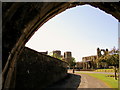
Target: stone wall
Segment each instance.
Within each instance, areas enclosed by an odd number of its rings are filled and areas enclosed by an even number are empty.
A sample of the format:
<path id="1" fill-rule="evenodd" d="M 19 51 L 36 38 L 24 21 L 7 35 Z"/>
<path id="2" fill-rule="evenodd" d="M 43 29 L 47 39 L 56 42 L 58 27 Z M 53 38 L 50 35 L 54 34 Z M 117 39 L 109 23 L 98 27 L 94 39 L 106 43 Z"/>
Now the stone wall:
<path id="1" fill-rule="evenodd" d="M 42 88 L 46 87 L 51 84 L 63 78 L 67 75 L 67 71 L 66 66 L 67 68 L 67 63 L 64 62 L 58 59 L 52 57 L 35 51 L 31 49 L 25 47 L 19 58 L 17 62 L 17 66 L 16 79 L 16 88 Z"/>

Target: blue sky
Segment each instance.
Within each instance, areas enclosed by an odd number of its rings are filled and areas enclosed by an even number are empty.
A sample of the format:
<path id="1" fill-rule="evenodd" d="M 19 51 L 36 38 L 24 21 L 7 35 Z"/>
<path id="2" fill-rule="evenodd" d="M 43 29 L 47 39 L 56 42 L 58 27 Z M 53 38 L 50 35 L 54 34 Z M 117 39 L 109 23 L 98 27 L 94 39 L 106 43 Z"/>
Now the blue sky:
<path id="1" fill-rule="evenodd" d="M 61 50 L 62 54 L 67 51 L 71 51 L 72 52 L 72 56 L 75 57 L 76 61 L 81 61 L 84 56 L 96 55 L 96 51 L 97 47 L 104 49 L 108 48 L 110 50 L 115 46 L 117 49 L 118 45 L 118 20 L 113 17 L 112 15 L 108 14 L 101 10 L 97 8 L 95 8 L 89 5 L 81 5 L 83 6 L 79 6 L 72 8 L 68 9 L 65 11 L 57 15 L 44 24 L 32 37 L 28 42 L 26 45 L 26 46 L 31 48 L 40 52 L 43 51 L 48 51 L 49 53 L 53 51 L 54 50 Z"/>

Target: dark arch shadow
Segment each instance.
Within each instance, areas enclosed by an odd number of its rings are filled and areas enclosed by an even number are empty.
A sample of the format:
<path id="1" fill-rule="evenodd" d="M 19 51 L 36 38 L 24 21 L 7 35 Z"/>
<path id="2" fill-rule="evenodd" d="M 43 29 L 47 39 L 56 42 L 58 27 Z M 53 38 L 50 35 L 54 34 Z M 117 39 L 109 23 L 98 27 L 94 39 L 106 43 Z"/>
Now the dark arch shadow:
<path id="1" fill-rule="evenodd" d="M 72 74 L 69 73 L 65 78 L 47 87 L 45 90 L 49 90 L 49 89 L 53 90 L 53 89 L 57 90 L 58 89 L 63 90 L 67 88 L 68 89 L 75 89 L 76 90 L 81 82 L 81 76 L 80 75 Z"/>

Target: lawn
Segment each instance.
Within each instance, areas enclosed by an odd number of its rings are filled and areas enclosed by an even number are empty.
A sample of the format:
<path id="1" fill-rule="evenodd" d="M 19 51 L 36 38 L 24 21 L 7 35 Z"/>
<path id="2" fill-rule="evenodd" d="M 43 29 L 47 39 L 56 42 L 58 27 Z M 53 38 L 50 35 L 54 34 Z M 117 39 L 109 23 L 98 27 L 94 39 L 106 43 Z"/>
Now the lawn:
<path id="1" fill-rule="evenodd" d="M 116 80 L 112 77 L 105 77 L 109 74 L 105 74 L 95 73 L 83 73 L 91 76 L 92 76 L 96 78 L 97 78 L 105 83 L 111 88 L 118 88 L 118 80 Z M 82 72 L 77 72 L 80 73 Z"/>

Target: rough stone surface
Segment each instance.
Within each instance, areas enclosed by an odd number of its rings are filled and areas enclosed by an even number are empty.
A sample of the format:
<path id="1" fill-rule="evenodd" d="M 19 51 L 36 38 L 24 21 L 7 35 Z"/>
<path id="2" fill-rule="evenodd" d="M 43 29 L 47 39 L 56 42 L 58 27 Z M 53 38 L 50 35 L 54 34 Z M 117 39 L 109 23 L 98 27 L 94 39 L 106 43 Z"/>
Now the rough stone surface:
<path id="1" fill-rule="evenodd" d="M 67 63 L 64 62 L 60 60 L 44 54 L 40 53 L 39 53 L 28 48 L 24 48 L 23 52 L 21 53 L 20 57 L 17 62 L 17 71 L 16 84 L 16 88 L 27 88 L 25 89 L 32 88 L 45 88 L 46 86 L 50 85 L 55 82 L 63 78 L 67 75 Z"/>

